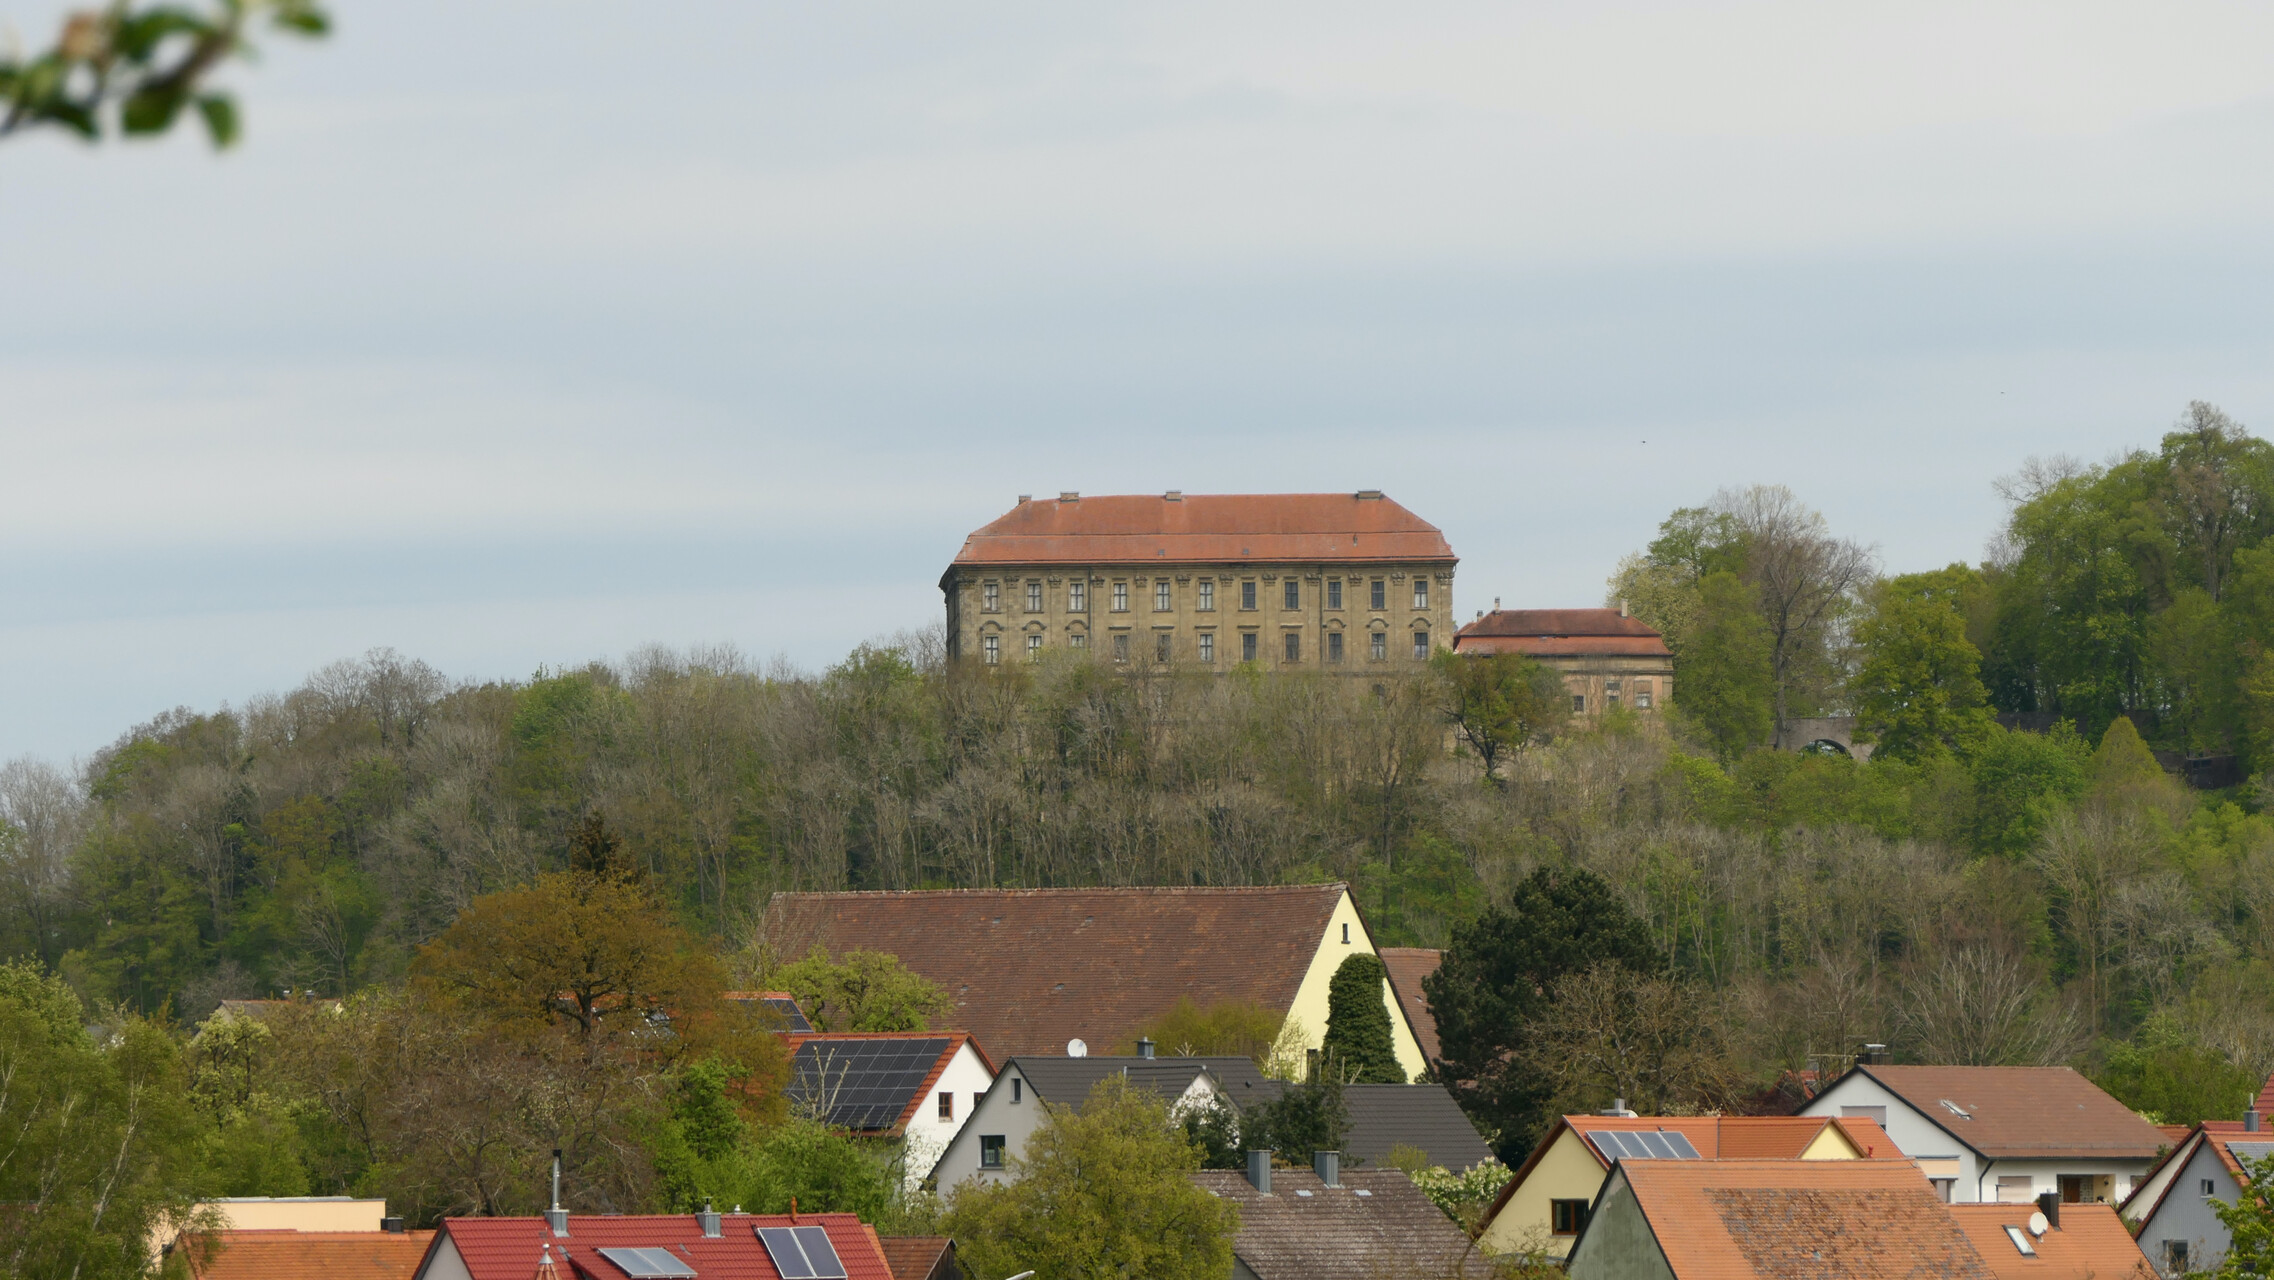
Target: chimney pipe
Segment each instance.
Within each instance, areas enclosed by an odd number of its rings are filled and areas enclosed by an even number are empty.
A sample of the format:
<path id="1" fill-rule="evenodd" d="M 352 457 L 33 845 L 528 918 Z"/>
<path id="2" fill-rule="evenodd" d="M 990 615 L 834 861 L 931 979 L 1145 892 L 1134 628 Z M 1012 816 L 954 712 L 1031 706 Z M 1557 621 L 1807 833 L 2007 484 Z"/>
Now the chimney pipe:
<path id="1" fill-rule="evenodd" d="M 1248 1166 L 1247 1179 L 1260 1194 L 1271 1195 L 1271 1161 L 1272 1151 L 1268 1149 L 1249 1149 L 1248 1154 Z"/>
<path id="2" fill-rule="evenodd" d="M 707 1200 L 704 1208 L 696 1214 L 698 1225 L 704 1238 L 722 1238 L 721 1216 Z"/>
<path id="3" fill-rule="evenodd" d="M 399 1216 L 386 1216 L 381 1218 L 380 1230 L 385 1233 L 392 1233 L 401 1234 L 406 1232 L 405 1218 Z"/>
<path id="4" fill-rule="evenodd" d="M 2060 1211 L 2062 1199 L 2058 1192 L 2045 1192 L 2036 1197 L 2038 1209 L 2045 1217 L 2050 1229 L 2060 1229 Z"/>
<path id="5" fill-rule="evenodd" d="M 1634 1117 L 1636 1113 L 1627 1108 L 1626 1101 L 1623 1097 L 1614 1099 L 1610 1107 L 1597 1114 L 1607 1117 Z"/>
<path id="6" fill-rule="evenodd" d="M 568 1236 L 568 1214 L 560 1205 L 561 1150 L 556 1148 L 552 1154 L 551 1183 L 551 1205 L 544 1215 L 554 1237 L 563 1238 Z"/>
<path id="7" fill-rule="evenodd" d="M 1317 1048 L 1306 1049 L 1306 1082 L 1315 1083 L 1319 1080 L 1320 1058 L 1320 1052 Z"/>
<path id="8" fill-rule="evenodd" d="M 1887 1065 L 1892 1061 L 1885 1043 L 1864 1043 L 1859 1061 L 1866 1065 Z"/>
<path id="9" fill-rule="evenodd" d="M 2255 1133 L 2261 1131 L 2261 1113 L 2254 1107 L 2244 1113 L 2243 1121 L 2245 1132 Z"/>
<path id="10" fill-rule="evenodd" d="M 1339 1151 L 1323 1150 L 1314 1152 L 1313 1161 L 1314 1171 L 1324 1187 L 1333 1188 L 1340 1188 L 1339 1173 Z"/>
<path id="11" fill-rule="evenodd" d="M 1137 1044 L 1138 1056 L 1142 1059 L 1155 1059 L 1156 1043 L 1149 1037 L 1141 1037 Z"/>

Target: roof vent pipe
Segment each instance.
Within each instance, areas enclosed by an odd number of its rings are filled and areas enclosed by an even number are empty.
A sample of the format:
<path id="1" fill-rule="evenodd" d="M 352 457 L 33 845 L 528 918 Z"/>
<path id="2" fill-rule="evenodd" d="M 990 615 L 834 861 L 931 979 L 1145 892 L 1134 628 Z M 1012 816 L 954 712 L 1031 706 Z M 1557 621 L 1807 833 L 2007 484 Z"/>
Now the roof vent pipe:
<path id="1" fill-rule="evenodd" d="M 380 1219 L 380 1230 L 385 1233 L 402 1234 L 406 1232 L 405 1218 L 398 1216 L 385 1216 Z"/>
<path id="2" fill-rule="evenodd" d="M 1324 1187 L 1331 1188 L 1340 1188 L 1339 1173 L 1339 1151 L 1323 1150 L 1314 1152 L 1313 1161 L 1314 1171 Z"/>
<path id="3" fill-rule="evenodd" d="M 1627 1108 L 1626 1099 L 1622 1097 L 1614 1099 L 1610 1107 L 1598 1114 L 1605 1117 L 1617 1117 L 1630 1118 L 1635 1117 L 1637 1113 Z"/>
<path id="4" fill-rule="evenodd" d="M 1315 1048 L 1306 1049 L 1306 1083 L 1315 1083 L 1319 1080 L 1320 1058 L 1320 1051 Z"/>
<path id="5" fill-rule="evenodd" d="M 1860 1056 L 1860 1062 L 1866 1065 L 1887 1065 L 1892 1061 L 1886 1045 L 1882 1043 L 1865 1043 L 1862 1047 L 1863 1052 Z"/>
<path id="6" fill-rule="evenodd" d="M 2044 1215 L 2050 1229 L 2060 1229 L 2060 1212 L 2062 1200 L 2059 1192 L 2045 1192 L 2037 1196 L 2038 1211 Z"/>
<path id="7" fill-rule="evenodd" d="M 561 1150 L 556 1148 L 552 1153 L 551 1180 L 551 1204 L 544 1216 L 555 1238 L 568 1237 L 568 1214 L 560 1205 Z"/>
<path id="8" fill-rule="evenodd" d="M 2253 1108 L 2245 1111 L 2243 1119 L 2244 1131 L 2254 1133 L 2261 1131 L 2261 1114 L 2257 1109 Z"/>
<path id="9" fill-rule="evenodd" d="M 1078 491 L 1061 491 L 1059 495 L 1059 501 L 1063 503 L 1074 502 L 1079 500 L 1080 496 Z"/>
<path id="10" fill-rule="evenodd" d="M 1248 1154 L 1247 1179 L 1260 1194 L 1271 1195 L 1271 1149 L 1249 1149 Z"/>
<path id="11" fill-rule="evenodd" d="M 1619 616 L 1622 618 L 1628 617 L 1629 612 L 1627 599 L 1622 598 L 1619 602 Z"/>
<path id="12" fill-rule="evenodd" d="M 1141 1037 L 1137 1043 L 1138 1056 L 1142 1059 L 1154 1059 L 1156 1055 L 1156 1043 L 1149 1037 Z"/>
<path id="13" fill-rule="evenodd" d="M 709 1239 L 722 1238 L 721 1216 L 707 1200 L 704 1208 L 696 1214 L 697 1222 L 704 1238 Z"/>

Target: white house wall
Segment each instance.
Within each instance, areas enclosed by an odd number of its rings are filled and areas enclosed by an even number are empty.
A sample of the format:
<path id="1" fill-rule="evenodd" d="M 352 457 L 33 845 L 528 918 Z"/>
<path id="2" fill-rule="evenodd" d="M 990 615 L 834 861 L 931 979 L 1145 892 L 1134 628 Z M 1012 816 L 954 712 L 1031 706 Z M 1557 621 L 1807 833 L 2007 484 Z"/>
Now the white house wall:
<path id="1" fill-rule="evenodd" d="M 973 1178 L 992 1184 L 1011 1180 L 1011 1162 L 1023 1158 L 1028 1142 L 1044 1118 L 1044 1108 L 1031 1085 L 1018 1075 L 1015 1063 L 1006 1066 L 980 1097 L 968 1120 L 959 1127 L 929 1171 L 937 1192 L 947 1196 L 955 1187 Z M 1181 1117 L 1187 1109 L 1209 1102 L 1218 1094 L 1210 1076 L 1204 1073 L 1197 1076 L 1182 1094 L 1169 1102 L 1170 1115 Z M 1005 1138 L 1005 1168 L 985 1169 L 980 1166 L 980 1138 L 996 1134 Z M 1019 1101 L 1012 1101 L 1014 1078 L 1019 1081 Z M 914 1171 L 919 1166 L 912 1157 L 907 1166 Z"/>
<path id="2" fill-rule="evenodd" d="M 929 1174 L 955 1137 L 974 1116 L 995 1078 L 968 1039 L 960 1043 L 949 1063 L 925 1097 L 918 1102 L 917 1109 L 905 1128 L 903 1165 L 907 1187 L 914 1190 Z M 938 1097 L 942 1092 L 952 1095 L 952 1116 L 944 1121 L 938 1115 Z"/>
<path id="3" fill-rule="evenodd" d="M 2231 1244 L 2231 1234 L 2217 1216 L 2213 1198 L 2233 1203 L 2240 1189 L 2209 1142 L 2199 1142 L 2192 1156 L 2186 1160 L 2152 1216 L 2142 1223 L 2137 1240 L 2149 1259 L 2167 1276 L 2186 1271 L 2204 1272 L 2214 1269 Z M 2172 1268 L 2167 1264 L 2169 1242 L 2183 1242 L 2189 1247 L 2185 1268 Z M 2209 1180 L 2212 1192 L 2205 1195 L 2201 1185 Z"/>
<path id="4" fill-rule="evenodd" d="M 1807 1105 L 1802 1114 L 1817 1116 L 1864 1114 L 1879 1118 L 1870 1108 L 1885 1108 L 1883 1127 L 1901 1152 L 1919 1162 L 1928 1178 L 1952 1178 L 1951 1198 L 1954 1203 L 1996 1202 L 2000 1199 L 1999 1178 L 2028 1176 L 2030 1183 L 2025 1196 L 2018 1186 L 2009 1192 L 2017 1200 L 2059 1190 L 2058 1178 L 2064 1174 L 2107 1178 L 2105 1200 L 2117 1204 L 2134 1190 L 2152 1162 L 2145 1160 L 2067 1159 L 2043 1160 L 1992 1160 L 1981 1157 L 1960 1139 L 1965 1121 L 1952 1117 L 1948 1128 L 1922 1115 L 1912 1104 L 1866 1075 L 1850 1074 Z"/>

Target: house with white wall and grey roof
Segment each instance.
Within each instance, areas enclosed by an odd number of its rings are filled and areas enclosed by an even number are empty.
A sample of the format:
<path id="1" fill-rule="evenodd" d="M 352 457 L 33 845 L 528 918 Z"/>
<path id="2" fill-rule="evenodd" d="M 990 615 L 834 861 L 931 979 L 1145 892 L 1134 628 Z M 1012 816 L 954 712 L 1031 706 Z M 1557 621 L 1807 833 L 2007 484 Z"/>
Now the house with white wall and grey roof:
<path id="1" fill-rule="evenodd" d="M 2122 1206 L 2122 1216 L 2134 1225 L 2140 1246 L 2163 1275 L 2170 1277 L 2216 1269 L 2231 1245 L 2231 1232 L 2218 1216 L 2219 1203 L 2234 1204 L 2249 1181 L 2247 1166 L 2274 1156 L 2274 1138 L 2255 1106 L 2239 1121 L 2204 1121 L 2188 1132 Z"/>

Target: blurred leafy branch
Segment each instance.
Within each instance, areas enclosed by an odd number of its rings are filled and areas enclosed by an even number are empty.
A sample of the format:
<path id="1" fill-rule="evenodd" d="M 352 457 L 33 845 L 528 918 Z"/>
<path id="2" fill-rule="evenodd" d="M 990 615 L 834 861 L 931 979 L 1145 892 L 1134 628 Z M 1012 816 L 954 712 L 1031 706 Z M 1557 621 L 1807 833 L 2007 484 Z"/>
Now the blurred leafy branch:
<path id="1" fill-rule="evenodd" d="M 203 11 L 177 5 L 140 6 L 121 0 L 104 9 L 69 13 L 54 47 L 25 58 L 19 51 L 0 48 L 0 140 L 39 125 L 59 126 L 92 141 L 101 137 L 108 126 L 124 134 L 160 134 L 170 129 L 186 108 L 195 108 L 216 148 L 228 148 L 241 133 L 236 100 L 227 92 L 206 87 L 207 78 L 228 58 L 256 55 L 249 33 L 260 27 L 305 38 L 321 38 L 330 30 L 330 18 L 318 0 L 219 0 Z"/>

